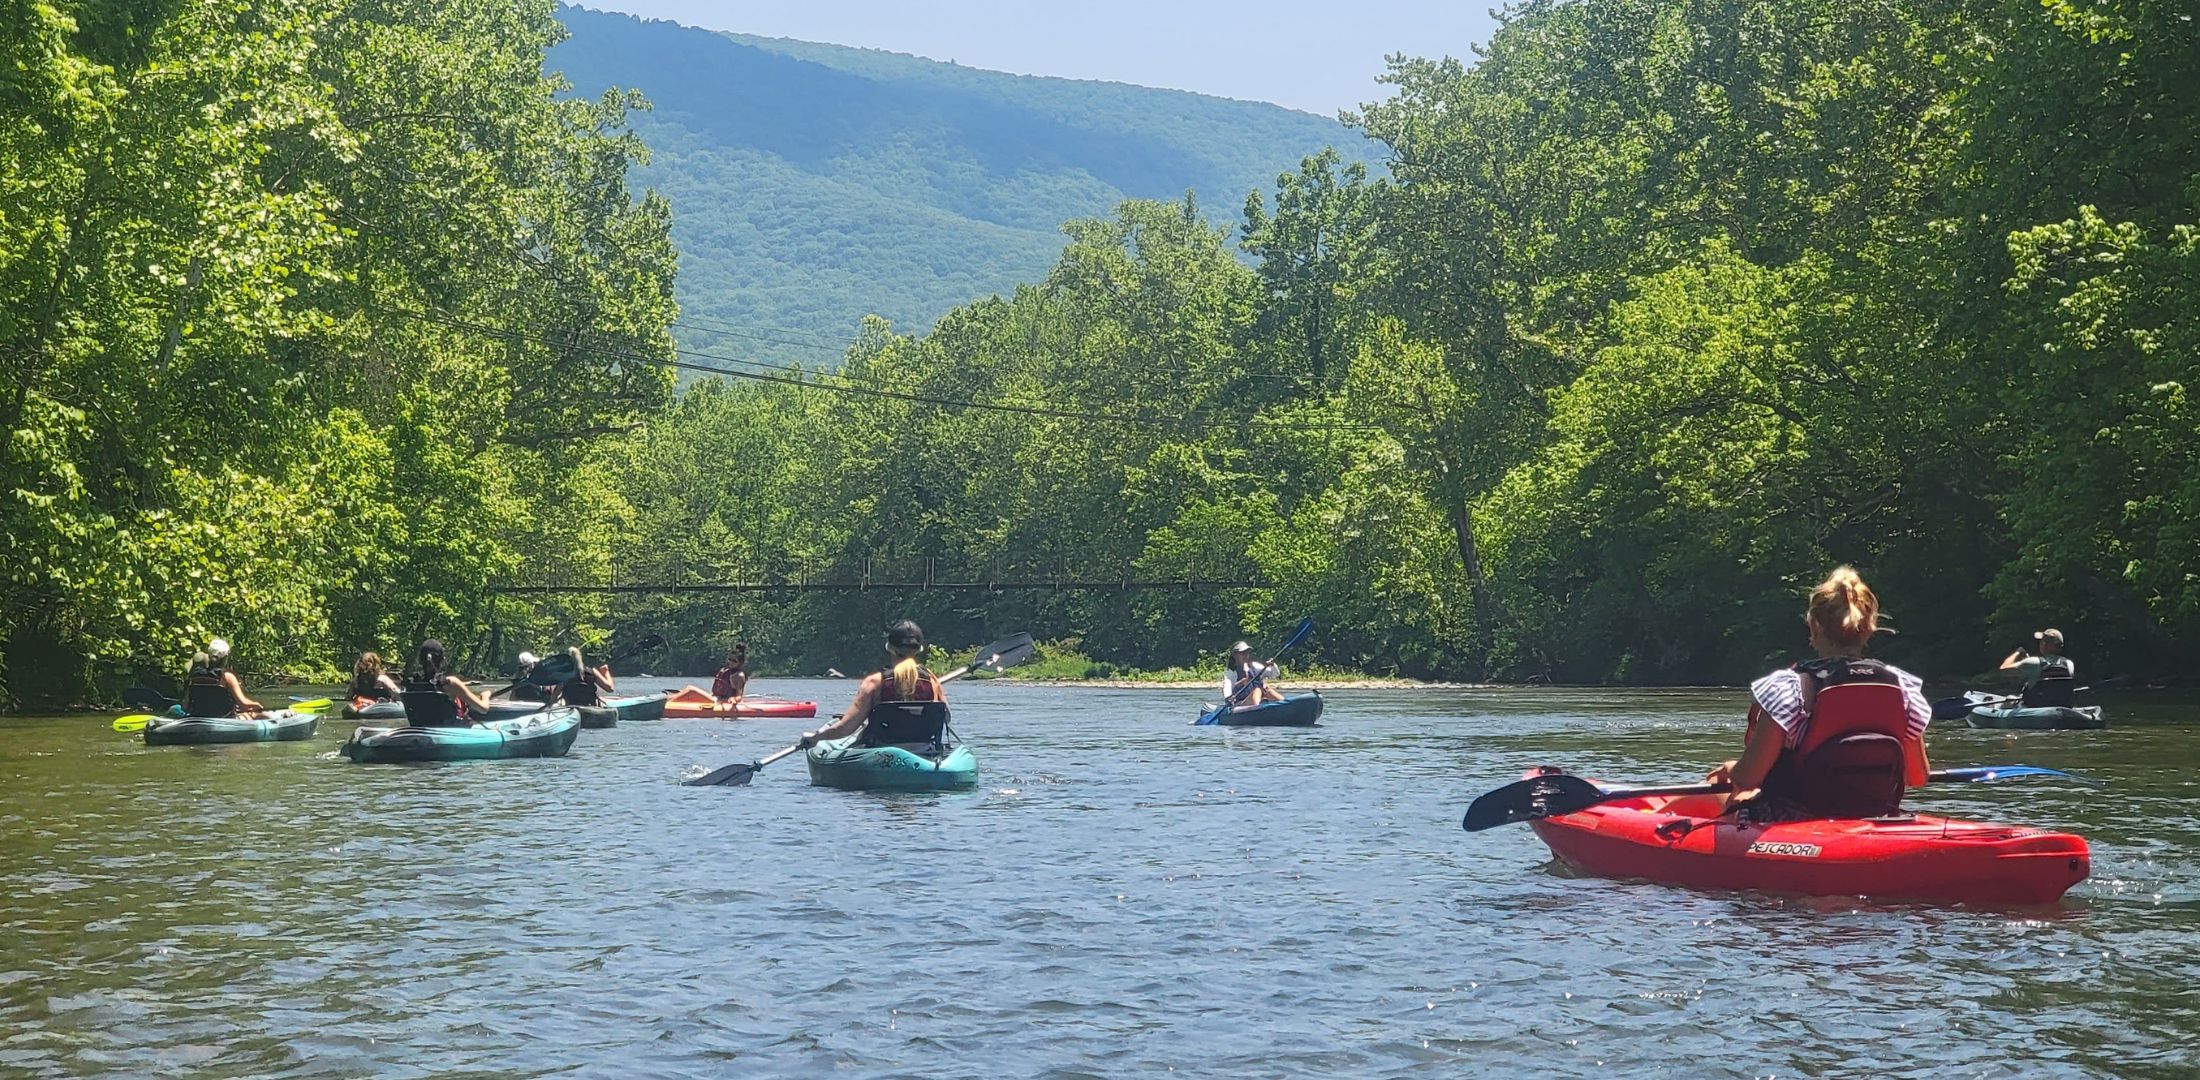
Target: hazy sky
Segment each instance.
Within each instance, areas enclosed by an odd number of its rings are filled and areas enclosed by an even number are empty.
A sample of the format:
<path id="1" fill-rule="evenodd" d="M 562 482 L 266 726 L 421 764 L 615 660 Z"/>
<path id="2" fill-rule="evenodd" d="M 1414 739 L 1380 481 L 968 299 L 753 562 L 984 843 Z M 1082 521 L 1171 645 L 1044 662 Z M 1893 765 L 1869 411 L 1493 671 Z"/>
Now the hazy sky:
<path id="1" fill-rule="evenodd" d="M 1492 31 L 1488 10 L 1502 0 L 1262 0 L 1105 0 L 1096 4 L 1047 0 L 587 0 L 583 5 L 715 29 L 890 50 L 1009 72 L 1125 82 L 1270 102 L 1325 115 L 1386 96 L 1374 82 L 1387 53 L 1465 56 Z"/>

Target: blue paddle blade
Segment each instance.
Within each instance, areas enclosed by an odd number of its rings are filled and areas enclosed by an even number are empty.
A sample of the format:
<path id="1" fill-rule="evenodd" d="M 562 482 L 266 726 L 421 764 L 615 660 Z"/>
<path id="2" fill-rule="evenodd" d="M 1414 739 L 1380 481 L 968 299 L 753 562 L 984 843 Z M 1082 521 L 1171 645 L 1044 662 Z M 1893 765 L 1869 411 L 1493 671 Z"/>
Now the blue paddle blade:
<path id="1" fill-rule="evenodd" d="M 1270 654 L 1271 658 L 1287 652 L 1302 643 L 1311 632 L 1315 623 L 1310 616 L 1302 619 L 1286 642 Z"/>
<path id="2" fill-rule="evenodd" d="M 2005 779 L 2036 777 L 2066 779 L 2089 784 L 2101 783 L 2091 779 L 2054 769 L 2024 765 L 2006 765 L 2002 766 L 1985 766 L 1938 770 L 1932 773 L 1930 778 L 1935 781 L 1970 782 L 1989 782 Z"/>
<path id="3" fill-rule="evenodd" d="M 1937 721 L 1946 721 L 1960 719 L 1968 715 L 1973 709 L 1972 703 L 1965 697 L 1939 699 L 1931 704 L 1931 717 Z"/>
<path id="4" fill-rule="evenodd" d="M 1202 711 L 1194 722 L 1195 726 L 1216 725 L 1222 712 L 1222 706 L 1203 706 Z"/>

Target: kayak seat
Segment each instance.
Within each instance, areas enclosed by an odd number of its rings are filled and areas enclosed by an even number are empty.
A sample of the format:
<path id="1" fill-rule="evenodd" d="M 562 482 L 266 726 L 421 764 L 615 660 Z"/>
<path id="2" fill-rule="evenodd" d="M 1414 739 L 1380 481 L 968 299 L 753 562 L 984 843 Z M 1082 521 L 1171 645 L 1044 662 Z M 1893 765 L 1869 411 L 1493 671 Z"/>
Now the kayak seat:
<path id="1" fill-rule="evenodd" d="M 1781 795 L 1814 814 L 1830 818 L 1879 818 L 1899 813 L 1905 782 L 1905 754 L 1899 739 L 1883 734 L 1860 731 L 1823 744 L 1795 765 Z"/>
<path id="2" fill-rule="evenodd" d="M 2023 691 L 2020 705 L 2025 708 L 2069 708 L 2074 706 L 2074 681 L 2071 669 L 2067 666 L 2057 665 L 2044 668 L 2038 681 Z"/>
<path id="3" fill-rule="evenodd" d="M 903 746 L 921 745 L 934 752 L 944 749 L 949 712 L 945 701 L 896 701 L 876 703 L 870 710 L 856 744 L 860 747 Z"/>
<path id="4" fill-rule="evenodd" d="M 183 715 L 213 718 L 231 717 L 237 714 L 238 700 L 223 682 L 194 682 L 186 684 L 182 705 Z"/>
<path id="5" fill-rule="evenodd" d="M 470 726 L 469 722 L 458 719 L 456 705 L 443 691 L 407 689 L 400 697 L 408 725 L 416 727 L 455 727 Z"/>

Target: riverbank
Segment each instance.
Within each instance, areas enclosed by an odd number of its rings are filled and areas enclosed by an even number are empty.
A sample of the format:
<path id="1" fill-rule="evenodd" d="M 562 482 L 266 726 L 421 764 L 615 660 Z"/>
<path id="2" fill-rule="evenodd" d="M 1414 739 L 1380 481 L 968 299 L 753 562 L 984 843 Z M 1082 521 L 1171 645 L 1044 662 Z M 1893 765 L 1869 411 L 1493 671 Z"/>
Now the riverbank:
<path id="1" fill-rule="evenodd" d="M 1027 677 L 1009 673 L 989 678 L 986 682 L 1019 683 L 1071 688 L 1162 689 L 1219 686 L 1219 674 L 1188 673 L 1182 678 L 1166 673 L 1096 678 Z M 1400 689 L 1471 689 L 1490 688 L 1496 684 L 1445 682 L 1433 682 L 1402 678 L 1362 676 L 1287 675 L 1279 681 L 1289 690 Z"/>

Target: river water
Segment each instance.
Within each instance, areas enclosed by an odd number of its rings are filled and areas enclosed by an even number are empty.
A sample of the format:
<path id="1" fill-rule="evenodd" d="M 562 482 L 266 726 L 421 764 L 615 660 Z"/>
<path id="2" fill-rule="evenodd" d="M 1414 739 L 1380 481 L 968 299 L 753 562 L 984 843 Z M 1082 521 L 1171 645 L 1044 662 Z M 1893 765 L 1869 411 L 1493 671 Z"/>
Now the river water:
<path id="1" fill-rule="evenodd" d="M 766 768 L 749 788 L 682 788 L 681 775 L 786 746 L 803 721 L 671 721 L 584 732 L 569 758 L 443 766 L 354 766 L 333 754 L 349 723 L 330 721 L 313 743 L 148 749 L 94 717 L 0 719 L 0 1075 L 409 1076 L 621 1075 L 1224 1076 L 2192 1076 L 2200 1073 L 2200 864 L 2191 765 L 2200 755 L 2200 700 L 2132 693 L 2113 699 L 2106 733 L 2006 733 L 1935 727 L 1934 764 L 2029 763 L 2083 772 L 2107 787 L 2032 781 L 1928 789 L 1918 809 L 2065 828 L 2092 840 L 2093 876 L 2053 910 L 2002 911 L 1705 892 L 1567 877 L 1525 826 L 1468 835 L 1457 824 L 1470 798 L 1546 761 L 1616 782 L 1682 782 L 1737 743 L 1740 691 L 1447 690 L 1336 691 L 1318 729 L 1189 728 L 1199 691 L 1079 689 L 993 683 L 955 687 L 956 726 L 980 753 L 983 784 L 970 794 L 890 796 L 810 788 L 798 758 Z M 755 690 L 843 705 L 852 683 L 761 680 Z"/>

